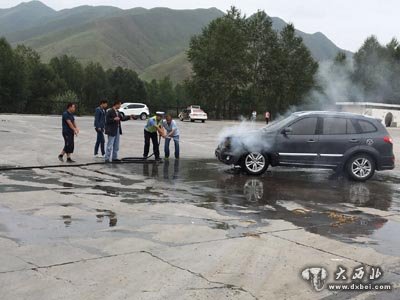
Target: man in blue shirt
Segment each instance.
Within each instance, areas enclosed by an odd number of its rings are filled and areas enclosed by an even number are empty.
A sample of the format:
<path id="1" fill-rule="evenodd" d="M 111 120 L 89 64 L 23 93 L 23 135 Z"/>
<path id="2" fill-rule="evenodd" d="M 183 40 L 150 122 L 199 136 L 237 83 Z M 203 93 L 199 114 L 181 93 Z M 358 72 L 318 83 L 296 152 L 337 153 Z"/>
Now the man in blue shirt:
<path id="1" fill-rule="evenodd" d="M 67 106 L 67 110 L 63 113 L 62 118 L 62 134 L 65 142 L 64 147 L 62 151 L 58 157 L 59 160 L 63 162 L 64 155 L 68 156 L 67 157 L 67 162 L 70 163 L 76 162 L 71 159 L 71 155 L 74 151 L 74 135 L 78 135 L 79 129 L 76 124 L 74 114 L 76 110 L 76 104 L 70 102 Z"/>
<path id="2" fill-rule="evenodd" d="M 96 108 L 95 115 L 94 126 L 97 133 L 97 138 L 94 150 L 94 153 L 95 157 L 100 157 L 98 153 L 100 147 L 103 158 L 105 154 L 105 139 L 104 135 L 105 127 L 105 122 L 106 110 L 108 105 L 107 101 L 104 100 L 100 102 L 100 105 Z"/>
<path id="3" fill-rule="evenodd" d="M 163 122 L 163 127 L 165 128 L 166 132 L 164 152 L 165 152 L 165 159 L 169 159 L 170 154 L 170 150 L 169 148 L 171 140 L 175 141 L 174 142 L 175 150 L 175 159 L 179 159 L 180 154 L 179 141 L 179 130 L 177 126 L 175 121 L 173 120 L 171 115 L 167 115 L 165 120 Z"/>

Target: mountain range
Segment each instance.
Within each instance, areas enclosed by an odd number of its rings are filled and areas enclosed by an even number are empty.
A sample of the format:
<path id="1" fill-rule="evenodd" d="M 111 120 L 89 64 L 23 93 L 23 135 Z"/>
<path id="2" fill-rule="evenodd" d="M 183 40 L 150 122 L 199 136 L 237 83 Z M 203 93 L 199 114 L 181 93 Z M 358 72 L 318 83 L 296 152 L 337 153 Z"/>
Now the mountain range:
<path id="1" fill-rule="evenodd" d="M 225 14 L 216 8 L 187 10 L 174 10 L 167 8 L 155 8 L 151 9 L 139 8 L 124 10 L 109 6 L 84 6 L 56 11 L 39 1 L 30 1 L 8 9 L 0 9 L 0 35 L 6 37 L 13 45 L 24 44 L 31 47 L 39 52 L 46 63 L 53 57 L 65 54 L 77 57 L 83 64 L 93 61 L 99 62 L 106 68 L 120 66 L 133 69 L 139 73 L 144 80 L 158 79 L 169 75 L 174 82 L 178 82 L 190 76 L 191 68 L 186 56 L 186 52 L 191 36 L 200 33 L 202 28 L 214 19 Z M 321 33 L 308 34 L 297 30 L 298 35 L 302 37 L 315 59 L 320 61 L 332 59 L 341 49 Z M 287 23 L 280 18 L 272 17 L 274 29 L 281 30 Z"/>

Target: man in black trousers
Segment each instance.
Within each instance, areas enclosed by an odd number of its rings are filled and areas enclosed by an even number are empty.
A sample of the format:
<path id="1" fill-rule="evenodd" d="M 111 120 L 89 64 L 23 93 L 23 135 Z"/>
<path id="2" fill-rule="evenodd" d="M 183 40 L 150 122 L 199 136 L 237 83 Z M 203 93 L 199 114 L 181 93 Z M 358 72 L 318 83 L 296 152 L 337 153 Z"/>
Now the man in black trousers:
<path id="1" fill-rule="evenodd" d="M 67 163 L 72 163 L 76 162 L 71 159 L 71 155 L 74 151 L 74 136 L 79 134 L 79 129 L 76 124 L 74 114 L 76 110 L 76 104 L 72 103 L 68 103 L 66 111 L 62 115 L 62 133 L 64 140 L 64 147 L 62 151 L 58 157 L 59 160 L 63 162 L 64 155 L 67 155 Z"/>
<path id="2" fill-rule="evenodd" d="M 165 133 L 162 126 L 162 121 L 164 114 L 164 112 L 157 112 L 155 116 L 148 119 L 144 129 L 144 141 L 145 139 L 143 158 L 146 159 L 148 158 L 150 146 L 150 141 L 152 142 L 155 159 L 155 160 L 160 161 L 160 153 L 159 148 L 158 135 L 162 136 L 160 137 L 165 137 Z"/>
<path id="3" fill-rule="evenodd" d="M 99 147 L 103 158 L 105 154 L 105 139 L 104 135 L 105 127 L 105 120 L 106 110 L 108 105 L 107 101 L 103 100 L 101 100 L 100 105 L 96 108 L 95 115 L 94 126 L 97 133 L 97 138 L 94 150 L 94 155 L 96 158 L 100 157 L 98 153 L 99 153 Z"/>
<path id="4" fill-rule="evenodd" d="M 107 163 L 111 161 L 114 162 L 121 162 L 118 158 L 119 145 L 120 141 L 120 136 L 122 133 L 121 121 L 125 121 L 136 118 L 133 116 L 125 116 L 121 114 L 118 110 L 120 109 L 122 102 L 120 101 L 115 101 L 112 108 L 109 109 L 106 114 L 105 132 L 108 137 L 107 147 L 105 157 L 105 162 Z"/>

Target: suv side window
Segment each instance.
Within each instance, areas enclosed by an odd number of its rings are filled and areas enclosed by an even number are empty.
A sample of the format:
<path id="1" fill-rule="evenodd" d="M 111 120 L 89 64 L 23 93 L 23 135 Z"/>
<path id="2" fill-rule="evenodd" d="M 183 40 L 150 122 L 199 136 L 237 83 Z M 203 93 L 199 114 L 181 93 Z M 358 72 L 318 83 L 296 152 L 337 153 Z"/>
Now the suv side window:
<path id="1" fill-rule="evenodd" d="M 136 104 L 132 104 L 127 107 L 130 109 L 137 109 L 145 107 L 142 105 Z"/>
<path id="2" fill-rule="evenodd" d="M 314 135 L 316 134 L 316 130 L 318 118 L 316 117 L 307 117 L 309 118 L 304 118 L 294 123 L 290 126 L 292 129 L 291 135 Z"/>
<path id="3" fill-rule="evenodd" d="M 350 134 L 354 134 L 357 132 L 356 131 L 352 122 L 350 119 L 334 117 L 325 117 L 327 118 L 323 118 L 323 134 L 326 135 L 337 135 Z"/>
<path id="4" fill-rule="evenodd" d="M 361 120 L 357 120 L 359 127 L 360 125 L 361 133 L 367 133 L 376 132 L 377 130 L 377 128 L 371 123 L 367 121 Z"/>

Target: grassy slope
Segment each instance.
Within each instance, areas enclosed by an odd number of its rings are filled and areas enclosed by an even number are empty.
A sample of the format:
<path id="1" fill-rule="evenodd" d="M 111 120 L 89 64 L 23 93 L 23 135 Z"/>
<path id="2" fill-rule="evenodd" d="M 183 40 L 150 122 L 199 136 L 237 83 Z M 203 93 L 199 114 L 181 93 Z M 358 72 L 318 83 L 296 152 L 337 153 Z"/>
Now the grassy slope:
<path id="1" fill-rule="evenodd" d="M 17 43 L 35 37 L 43 36 L 54 32 L 67 30 L 87 23 L 99 19 L 106 17 L 111 17 L 115 15 L 122 14 L 123 10 L 113 7 L 100 6 L 96 7 L 88 6 L 82 6 L 71 9 L 67 9 L 57 12 L 50 17 L 32 27 L 21 30 L 16 30 L 5 35 L 8 40 L 13 43 Z"/>
<path id="2" fill-rule="evenodd" d="M 98 61 L 106 67 L 114 67 L 119 65 L 125 67 L 133 68 L 140 72 L 150 66 L 165 60 L 178 54 L 187 48 L 190 37 L 198 32 L 213 19 L 223 14 L 216 9 L 183 10 L 179 11 L 162 8 L 145 10 L 141 13 L 129 11 L 112 18 L 101 18 L 87 24 L 61 31 L 55 32 L 24 41 L 22 42 L 39 51 L 45 60 L 55 56 L 66 54 L 74 55 L 84 62 L 90 60 Z"/>
<path id="3" fill-rule="evenodd" d="M 177 55 L 166 60 L 158 64 L 153 65 L 145 69 L 141 76 L 140 76 L 143 80 L 150 81 L 153 79 L 157 79 L 158 80 L 163 78 L 169 76 L 174 83 L 178 83 L 186 79 L 190 76 L 192 71 L 191 66 L 187 59 L 186 50 Z"/>

